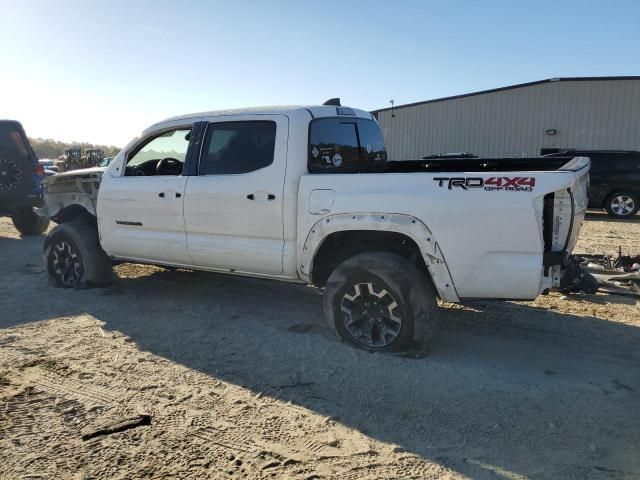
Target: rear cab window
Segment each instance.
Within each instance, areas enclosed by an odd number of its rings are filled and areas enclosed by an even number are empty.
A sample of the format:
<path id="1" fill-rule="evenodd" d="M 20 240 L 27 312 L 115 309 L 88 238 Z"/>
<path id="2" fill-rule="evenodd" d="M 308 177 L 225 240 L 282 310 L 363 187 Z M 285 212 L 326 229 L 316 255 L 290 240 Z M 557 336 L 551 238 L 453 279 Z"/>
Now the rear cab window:
<path id="1" fill-rule="evenodd" d="M 374 121 L 360 118 L 331 117 L 311 120 L 309 131 L 308 162 L 308 169 L 310 173 L 337 170 L 335 169 L 347 170 L 380 162 L 384 162 L 388 159 L 379 125 Z"/>

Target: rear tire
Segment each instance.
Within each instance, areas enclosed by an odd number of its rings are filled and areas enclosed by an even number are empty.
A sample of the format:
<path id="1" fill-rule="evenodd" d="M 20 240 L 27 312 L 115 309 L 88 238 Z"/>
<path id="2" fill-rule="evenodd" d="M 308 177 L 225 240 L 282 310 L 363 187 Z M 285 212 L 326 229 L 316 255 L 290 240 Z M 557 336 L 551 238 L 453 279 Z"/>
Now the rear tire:
<path id="1" fill-rule="evenodd" d="M 113 271 L 112 262 L 100 246 L 97 227 L 79 220 L 58 225 L 48 234 L 44 244 L 44 260 L 46 269 L 54 285 L 63 288 L 84 288 L 94 286 L 105 286 L 111 283 Z"/>
<path id="2" fill-rule="evenodd" d="M 439 316 L 439 311 L 434 288 L 426 275 L 417 269 L 415 265 L 399 255 L 385 252 L 366 252 L 351 257 L 338 266 L 330 276 L 325 287 L 323 300 L 325 316 L 330 326 L 342 340 L 358 348 L 373 352 L 398 352 L 415 354 L 422 356 L 428 353 L 436 333 Z"/>
<path id="3" fill-rule="evenodd" d="M 35 235 L 42 234 L 48 227 L 50 223 L 49 219 L 37 214 L 32 207 L 22 207 L 14 211 L 11 216 L 14 225 L 19 232 L 23 235 Z"/>
<path id="4" fill-rule="evenodd" d="M 619 192 L 610 195 L 605 202 L 605 209 L 609 215 L 615 218 L 629 218 L 634 216 L 637 212 L 640 206 L 638 196 L 631 193 Z"/>

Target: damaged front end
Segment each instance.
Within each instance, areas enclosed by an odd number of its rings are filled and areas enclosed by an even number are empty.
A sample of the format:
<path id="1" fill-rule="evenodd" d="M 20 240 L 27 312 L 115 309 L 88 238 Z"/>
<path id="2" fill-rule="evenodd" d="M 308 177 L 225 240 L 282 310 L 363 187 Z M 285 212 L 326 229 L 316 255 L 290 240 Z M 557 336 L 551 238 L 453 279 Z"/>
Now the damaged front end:
<path id="1" fill-rule="evenodd" d="M 87 220 L 95 221 L 98 192 L 101 178 L 106 168 L 97 167 L 66 172 L 48 177 L 44 183 L 44 207 L 40 209 L 38 213 L 51 219 L 57 223 L 61 223 L 71 218 L 80 216 Z"/>

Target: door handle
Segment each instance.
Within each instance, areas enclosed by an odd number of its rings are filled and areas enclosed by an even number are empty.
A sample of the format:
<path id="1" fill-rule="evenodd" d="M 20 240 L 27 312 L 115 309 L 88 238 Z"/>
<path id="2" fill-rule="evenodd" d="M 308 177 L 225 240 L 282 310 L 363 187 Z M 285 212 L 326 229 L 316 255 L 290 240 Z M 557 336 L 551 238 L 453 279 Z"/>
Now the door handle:
<path id="1" fill-rule="evenodd" d="M 175 195 L 176 198 L 181 198 L 182 194 L 178 192 L 176 192 Z"/>
<path id="2" fill-rule="evenodd" d="M 164 198 L 165 197 L 165 193 L 163 192 L 161 192 L 157 195 L 161 198 Z"/>
<path id="3" fill-rule="evenodd" d="M 258 192 L 250 194 L 249 194 L 245 197 L 250 200 L 255 200 L 256 198 L 256 194 L 258 194 L 258 198 L 261 199 L 265 198 L 265 197 L 261 196 L 264 195 L 264 192 Z M 276 198 L 274 194 L 268 193 L 270 194 L 266 194 L 266 198 L 268 200 L 270 201 L 275 199 Z"/>

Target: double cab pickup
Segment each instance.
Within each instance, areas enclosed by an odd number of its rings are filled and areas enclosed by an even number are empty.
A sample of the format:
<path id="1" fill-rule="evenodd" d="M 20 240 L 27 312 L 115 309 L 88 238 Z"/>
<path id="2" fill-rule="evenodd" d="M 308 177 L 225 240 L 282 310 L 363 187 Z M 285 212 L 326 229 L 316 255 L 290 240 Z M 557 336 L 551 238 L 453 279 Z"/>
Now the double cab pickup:
<path id="1" fill-rule="evenodd" d="M 131 142 L 105 168 L 84 169 L 52 176 L 45 183 L 45 214 L 59 224 L 47 235 L 43 252 L 47 271 L 56 286 L 71 288 L 107 285 L 112 279 L 113 262 L 137 262 L 310 284 L 324 289 L 324 311 L 330 327 L 346 342 L 369 351 L 428 352 L 440 314 L 437 299 L 456 303 L 471 299 L 533 299 L 561 283 L 587 207 L 589 159 L 581 157 L 427 159 L 389 162 L 378 123 L 369 112 L 332 103 L 319 106 L 252 108 L 182 115 L 153 125 Z"/>

